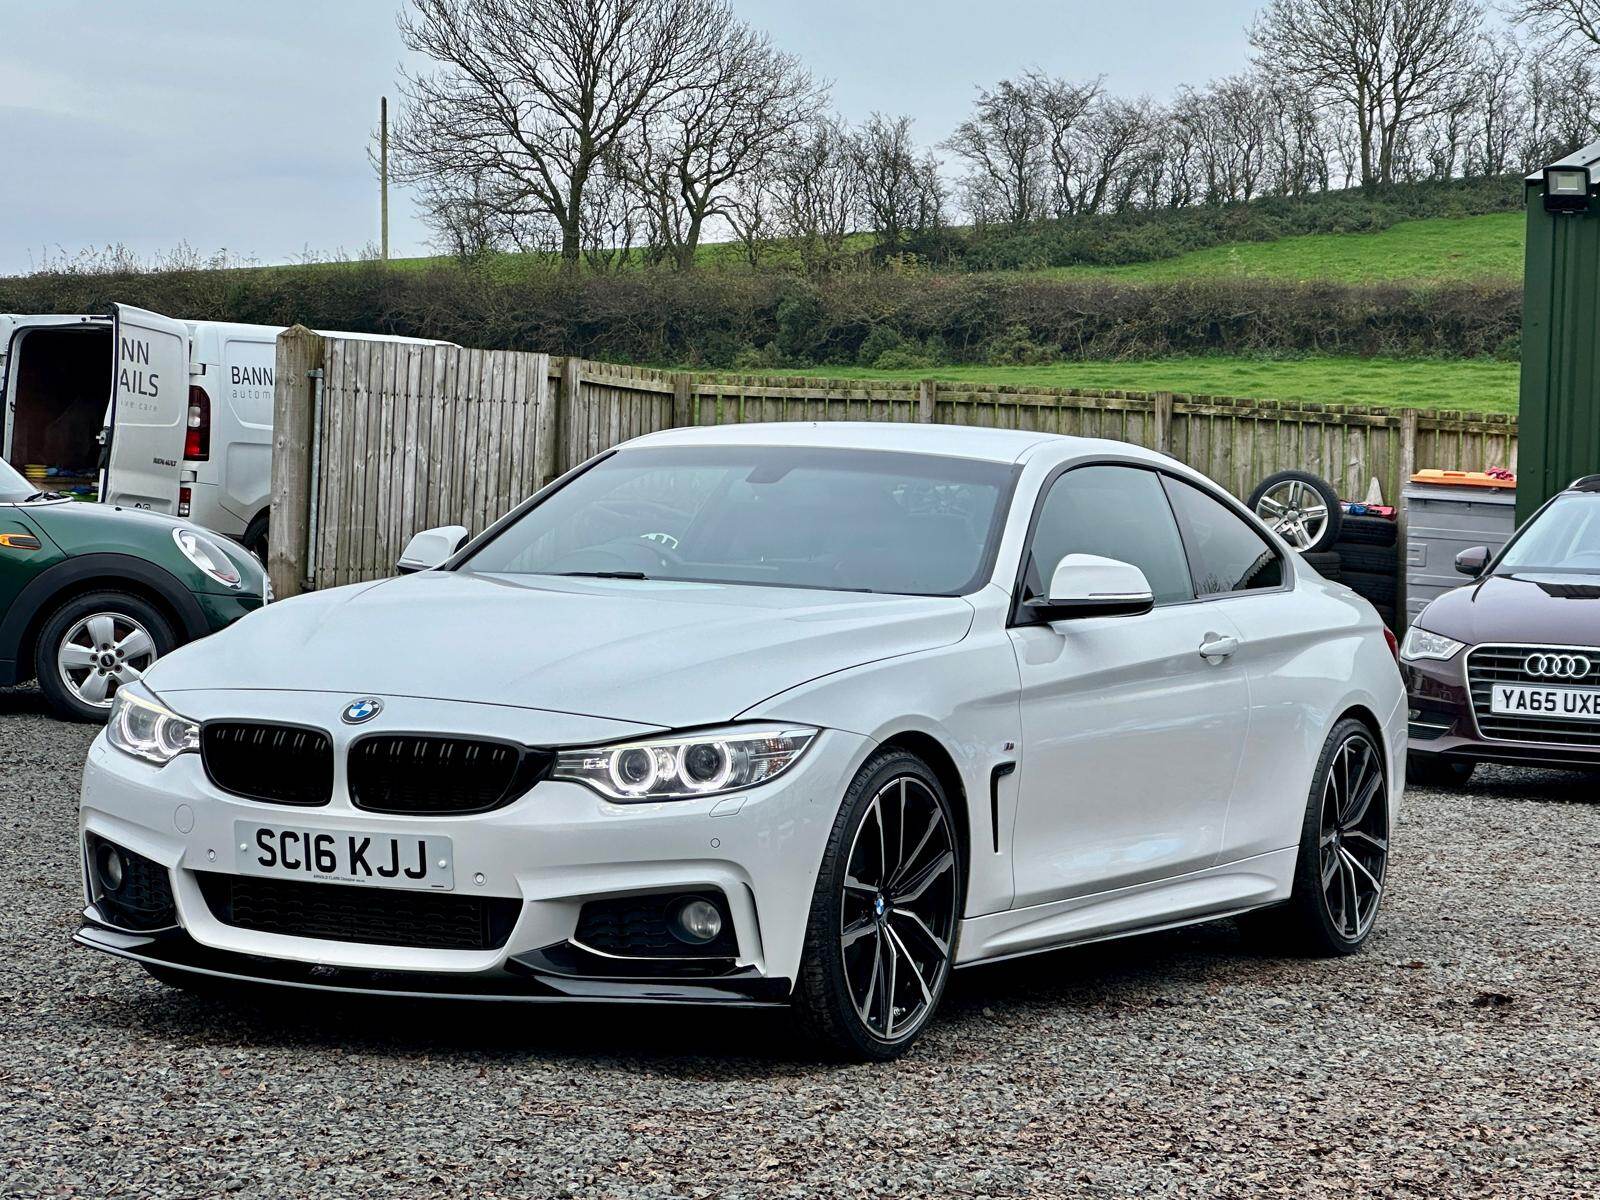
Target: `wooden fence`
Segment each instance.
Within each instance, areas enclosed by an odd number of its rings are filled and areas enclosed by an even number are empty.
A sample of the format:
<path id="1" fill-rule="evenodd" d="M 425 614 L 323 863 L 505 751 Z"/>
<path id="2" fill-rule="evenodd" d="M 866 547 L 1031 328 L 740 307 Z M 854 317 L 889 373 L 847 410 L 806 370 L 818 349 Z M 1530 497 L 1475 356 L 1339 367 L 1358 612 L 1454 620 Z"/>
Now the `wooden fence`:
<path id="1" fill-rule="evenodd" d="M 1310 470 L 1333 481 L 1346 496 L 1364 497 L 1374 477 L 1391 503 L 1419 465 L 1471 470 L 1516 466 L 1516 422 L 1506 416 L 1359 407 L 1343 408 L 1161 393 L 1015 388 L 927 381 L 863 381 L 694 375 L 541 355 L 411 343 L 325 339 L 297 326 L 278 340 L 270 571 L 278 594 L 384 577 L 413 531 L 458 523 L 477 533 L 527 495 L 586 458 L 631 437 L 674 426 L 805 420 L 928 421 L 1118 439 L 1165 451 L 1244 497 L 1264 475 L 1290 467 Z"/>

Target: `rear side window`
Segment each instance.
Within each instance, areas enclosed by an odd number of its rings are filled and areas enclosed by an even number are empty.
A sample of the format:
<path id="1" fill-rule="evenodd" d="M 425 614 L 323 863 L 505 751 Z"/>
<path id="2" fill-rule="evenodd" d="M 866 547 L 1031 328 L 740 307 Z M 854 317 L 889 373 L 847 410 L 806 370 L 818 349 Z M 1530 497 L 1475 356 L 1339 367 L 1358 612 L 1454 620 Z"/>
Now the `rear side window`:
<path id="1" fill-rule="evenodd" d="M 1169 476 L 1165 484 L 1188 547 L 1191 571 L 1198 596 L 1205 596 L 1279 587 L 1284 583 L 1284 565 L 1276 550 L 1244 518 L 1197 487 Z"/>
<path id="2" fill-rule="evenodd" d="M 1024 600 L 1043 595 L 1056 566 L 1065 555 L 1077 553 L 1097 555 L 1138 566 L 1146 575 L 1157 604 L 1191 600 L 1194 594 L 1178 528 L 1158 475 L 1152 471 L 1113 464 L 1073 469 L 1062 474 L 1051 487 L 1039 514 L 1024 579 Z"/>

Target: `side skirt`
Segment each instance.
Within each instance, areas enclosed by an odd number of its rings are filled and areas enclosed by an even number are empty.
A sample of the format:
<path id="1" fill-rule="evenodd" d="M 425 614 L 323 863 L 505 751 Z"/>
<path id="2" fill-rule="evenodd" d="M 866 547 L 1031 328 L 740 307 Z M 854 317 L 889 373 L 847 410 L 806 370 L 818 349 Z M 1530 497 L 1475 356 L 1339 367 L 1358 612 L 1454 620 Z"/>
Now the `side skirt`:
<path id="1" fill-rule="evenodd" d="M 1291 847 L 1169 879 L 968 919 L 962 925 L 956 967 L 960 967 L 1213 920 L 1286 900 L 1291 889 L 1298 848 Z"/>

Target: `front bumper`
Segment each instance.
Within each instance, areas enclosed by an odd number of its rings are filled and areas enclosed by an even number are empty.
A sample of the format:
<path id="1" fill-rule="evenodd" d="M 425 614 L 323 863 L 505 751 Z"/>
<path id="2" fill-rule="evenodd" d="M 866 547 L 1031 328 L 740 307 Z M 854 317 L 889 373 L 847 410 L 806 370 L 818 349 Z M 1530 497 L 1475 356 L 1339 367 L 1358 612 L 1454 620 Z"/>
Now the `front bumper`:
<path id="1" fill-rule="evenodd" d="M 79 835 L 107 840 L 166 869 L 172 890 L 173 927 L 152 932 L 120 927 L 97 898 L 94 871 L 86 862 L 84 923 L 75 940 L 86 946 L 149 964 L 224 978 L 339 992 L 511 1000 L 606 1000 L 748 1004 L 786 1000 L 798 971 L 815 878 L 843 786 L 870 751 L 870 740 L 827 729 L 786 775 L 747 794 L 626 806 L 608 802 L 582 785 L 544 780 L 507 807 L 471 816 L 402 817 L 365 812 L 350 805 L 338 771 L 332 802 L 312 809 L 246 800 L 217 790 L 193 753 L 159 768 L 133 759 L 96 738 L 85 765 Z M 236 820 L 304 829 L 451 838 L 455 895 L 515 901 L 515 920 L 503 944 L 491 949 L 441 949 L 265 932 L 228 923 L 203 891 L 200 877 L 235 874 Z M 738 950 L 714 976 L 697 964 L 599 960 L 574 943 L 581 910 L 589 900 L 696 890 L 719 891 L 726 901 Z M 367 893 L 371 886 L 326 884 Z"/>
<path id="2" fill-rule="evenodd" d="M 1488 763 L 1542 767 L 1582 769 L 1600 768 L 1600 747 L 1562 745 L 1485 736 L 1481 730 L 1473 706 L 1466 670 L 1468 651 L 1460 652 L 1448 661 L 1416 660 L 1402 663 L 1410 712 L 1408 732 L 1408 758 L 1416 762 L 1445 761 L 1465 764 Z"/>

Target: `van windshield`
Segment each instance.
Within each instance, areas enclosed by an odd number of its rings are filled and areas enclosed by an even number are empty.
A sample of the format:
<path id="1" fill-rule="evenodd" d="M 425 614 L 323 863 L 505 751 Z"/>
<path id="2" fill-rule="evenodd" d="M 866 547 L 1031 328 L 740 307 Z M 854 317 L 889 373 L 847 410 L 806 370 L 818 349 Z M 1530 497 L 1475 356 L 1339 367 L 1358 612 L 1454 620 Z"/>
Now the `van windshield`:
<path id="1" fill-rule="evenodd" d="M 1548 572 L 1600 573 L 1600 494 L 1570 494 L 1559 497 L 1527 528 L 1505 552 L 1495 569 L 1496 574 Z"/>
<path id="2" fill-rule="evenodd" d="M 1005 464 L 913 453 L 770 446 L 627 448 L 596 464 L 522 516 L 460 567 L 470 572 L 682 581 L 925 595 L 961 595 L 985 583 L 1013 477 Z"/>
<path id="3" fill-rule="evenodd" d="M 30 484 L 27 480 L 6 462 L 0 460 L 0 502 L 15 502 L 25 500 L 40 490 Z"/>

